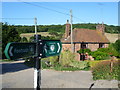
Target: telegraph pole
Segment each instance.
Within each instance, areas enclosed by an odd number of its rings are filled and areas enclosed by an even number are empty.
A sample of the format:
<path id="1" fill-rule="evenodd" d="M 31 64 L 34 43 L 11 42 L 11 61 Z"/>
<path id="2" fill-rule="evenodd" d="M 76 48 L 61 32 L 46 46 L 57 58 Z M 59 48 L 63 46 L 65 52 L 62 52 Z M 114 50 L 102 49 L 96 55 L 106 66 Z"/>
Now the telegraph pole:
<path id="1" fill-rule="evenodd" d="M 36 90 L 40 90 L 40 81 L 41 77 L 40 68 L 40 63 L 38 49 L 39 51 L 39 47 L 38 44 L 39 46 L 39 41 L 37 31 L 37 20 L 36 16 L 34 20 L 35 22 L 35 34 L 34 38 L 35 36 L 36 48 L 36 55 L 34 59 L 35 59 L 34 70 L 34 89 Z"/>
<path id="2" fill-rule="evenodd" d="M 72 19 L 73 15 L 72 14 L 72 8 L 70 11 L 70 16 L 71 28 L 71 46 L 72 54 L 74 52 L 73 41 L 73 36 L 72 23 L 73 22 Z"/>

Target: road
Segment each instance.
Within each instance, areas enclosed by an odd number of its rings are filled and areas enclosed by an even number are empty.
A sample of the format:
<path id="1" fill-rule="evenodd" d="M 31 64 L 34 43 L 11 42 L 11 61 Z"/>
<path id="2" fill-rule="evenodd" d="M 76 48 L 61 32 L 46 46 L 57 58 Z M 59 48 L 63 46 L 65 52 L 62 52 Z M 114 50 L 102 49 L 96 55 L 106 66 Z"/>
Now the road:
<path id="1" fill-rule="evenodd" d="M 41 73 L 41 87 L 44 88 L 89 88 L 94 82 L 94 86 L 91 88 L 118 88 L 118 82 L 115 80 L 109 81 L 105 80 L 101 80 L 93 81 L 92 78 L 92 73 L 89 71 L 79 71 L 69 72 L 65 72 L 50 70 L 42 70 Z M 33 88 L 34 69 L 28 67 L 23 64 L 23 61 L 17 61 L 13 62 L 8 62 L 10 63 L 6 62 L 2 63 L 3 67 L 2 69 L 3 71 L 0 75 L 2 75 L 2 88 Z"/>
<path id="2" fill-rule="evenodd" d="M 24 61 L 14 61 L 16 62 L 11 62 L 7 63 L 9 62 L 2 63 L 2 87 L 5 88 L 33 88 L 33 84 L 34 70 L 33 68 L 30 68 L 26 66 L 22 63 L 24 63 Z"/>

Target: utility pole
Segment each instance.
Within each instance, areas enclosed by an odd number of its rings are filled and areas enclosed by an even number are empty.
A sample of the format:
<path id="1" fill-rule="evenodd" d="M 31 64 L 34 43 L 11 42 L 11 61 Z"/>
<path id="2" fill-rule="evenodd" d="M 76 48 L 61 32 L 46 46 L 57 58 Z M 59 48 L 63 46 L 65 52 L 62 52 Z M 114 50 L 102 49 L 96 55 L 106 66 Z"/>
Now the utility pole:
<path id="1" fill-rule="evenodd" d="M 70 11 L 70 16 L 71 28 L 71 46 L 72 54 L 74 52 L 73 41 L 73 35 L 72 24 L 73 20 L 72 22 L 72 16 L 73 18 L 72 13 L 72 8 Z"/>
<path id="2" fill-rule="evenodd" d="M 36 16 L 34 20 L 35 22 L 35 36 L 34 36 L 36 44 L 36 56 L 34 57 L 35 61 L 34 68 L 34 89 L 36 90 L 40 90 L 40 82 L 41 76 L 40 69 L 40 65 L 41 59 L 39 59 L 39 52 L 38 54 L 39 50 L 38 52 L 39 48 L 39 45 L 38 47 L 39 43 L 39 40 L 37 32 L 37 20 Z"/>
<path id="3" fill-rule="evenodd" d="M 35 16 L 34 20 L 35 26 L 35 30 L 36 40 L 37 42 L 37 18 Z"/>

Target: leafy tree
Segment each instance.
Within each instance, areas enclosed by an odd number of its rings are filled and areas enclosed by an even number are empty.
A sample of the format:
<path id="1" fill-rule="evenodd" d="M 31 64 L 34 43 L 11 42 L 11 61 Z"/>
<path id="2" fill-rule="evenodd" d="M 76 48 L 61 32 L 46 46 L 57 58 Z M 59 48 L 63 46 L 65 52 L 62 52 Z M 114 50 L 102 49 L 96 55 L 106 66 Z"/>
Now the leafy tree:
<path id="1" fill-rule="evenodd" d="M 21 38 L 21 42 L 28 42 L 28 41 L 26 37 L 22 37 L 24 38 Z"/>
<path id="2" fill-rule="evenodd" d="M 34 36 L 31 36 L 29 40 L 29 42 L 34 42 Z"/>
<path id="3" fill-rule="evenodd" d="M 120 40 L 117 40 L 114 45 L 114 49 L 115 48 L 119 55 L 120 58 Z"/>
<path id="4" fill-rule="evenodd" d="M 7 43 L 12 42 L 20 42 L 21 39 L 19 34 L 15 28 L 14 26 L 11 26 L 6 23 L 2 23 L 2 58 L 5 58 L 4 52 L 5 46 L 6 48 Z"/>

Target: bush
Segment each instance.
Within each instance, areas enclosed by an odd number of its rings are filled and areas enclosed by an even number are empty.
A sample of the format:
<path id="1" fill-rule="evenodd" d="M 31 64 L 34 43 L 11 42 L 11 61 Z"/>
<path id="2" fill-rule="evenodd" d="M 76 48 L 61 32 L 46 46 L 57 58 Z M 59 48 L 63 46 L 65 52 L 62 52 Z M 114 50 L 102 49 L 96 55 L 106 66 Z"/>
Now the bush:
<path id="1" fill-rule="evenodd" d="M 69 51 L 68 50 L 63 52 L 62 52 L 60 56 L 59 63 L 63 66 L 68 67 L 66 66 L 70 66 L 70 63 L 73 61 L 75 61 L 75 55 Z"/>
<path id="2" fill-rule="evenodd" d="M 92 51 L 89 49 L 81 49 L 76 52 L 78 53 L 90 53 Z"/>
<path id="3" fill-rule="evenodd" d="M 63 70 L 68 71 L 83 70 L 88 70 L 89 69 L 89 65 L 88 62 L 80 61 L 82 62 L 75 60 L 75 55 L 69 51 L 64 51 L 64 53 L 63 51 L 59 57 L 57 56 L 55 56 L 47 58 L 42 59 L 42 68 L 46 69 L 50 68 L 60 71 L 65 71 Z"/>
<path id="4" fill-rule="evenodd" d="M 94 80 L 105 79 L 109 80 L 113 79 L 120 80 L 120 75 L 119 77 L 120 71 L 120 61 L 118 60 L 119 61 L 114 61 L 113 65 L 113 69 L 111 73 L 110 70 L 110 61 L 104 61 L 99 63 L 93 68 L 92 69 L 93 78 Z"/>
<path id="5" fill-rule="evenodd" d="M 89 63 L 84 61 L 73 61 L 70 65 L 70 66 L 75 67 L 77 67 L 79 69 L 84 69 L 89 67 Z"/>
<path id="6" fill-rule="evenodd" d="M 92 55 L 95 59 L 96 60 L 102 60 L 109 59 L 110 56 L 106 53 L 99 51 L 95 51 L 88 54 Z"/>
<path id="7" fill-rule="evenodd" d="M 80 61 L 75 60 L 75 55 L 69 51 L 63 51 L 65 52 L 61 52 L 63 53 L 61 54 L 59 62 L 60 62 L 61 66 L 66 67 L 71 67 L 79 69 L 77 70 L 88 68 L 89 66 L 88 62 Z"/>
<path id="8" fill-rule="evenodd" d="M 103 60 L 98 60 L 100 61 L 85 61 L 88 62 L 90 67 L 92 68 L 93 67 L 97 64 L 101 62 Z"/>

